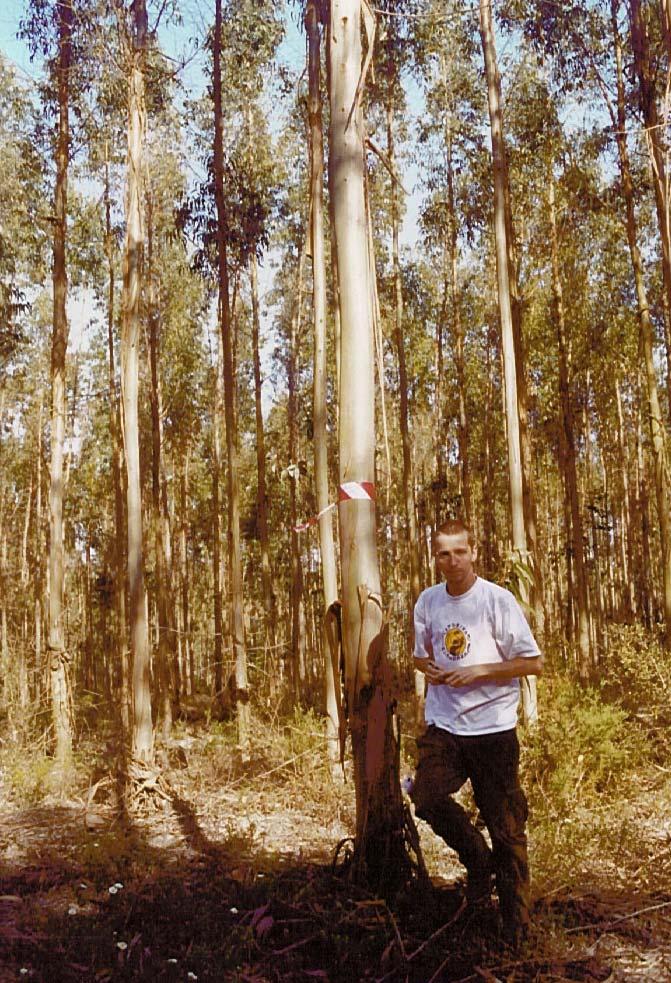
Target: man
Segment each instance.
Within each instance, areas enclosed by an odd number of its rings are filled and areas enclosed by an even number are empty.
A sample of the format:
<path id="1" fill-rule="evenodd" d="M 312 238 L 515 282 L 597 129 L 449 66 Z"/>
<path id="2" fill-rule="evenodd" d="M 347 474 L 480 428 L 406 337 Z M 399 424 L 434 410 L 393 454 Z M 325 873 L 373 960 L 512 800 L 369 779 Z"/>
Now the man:
<path id="1" fill-rule="evenodd" d="M 445 582 L 422 591 L 415 608 L 415 666 L 427 675 L 428 687 L 425 710 L 427 729 L 418 742 L 418 764 L 412 794 L 416 815 L 424 819 L 457 853 L 467 872 L 467 898 L 470 904 L 489 898 L 494 873 L 505 937 L 514 946 L 525 937 L 529 922 L 529 880 L 526 833 L 527 803 L 519 781 L 519 746 L 515 730 L 521 677 L 541 674 L 542 656 L 517 601 L 509 591 L 477 576 L 474 567 L 478 552 L 471 532 L 460 520 L 452 520 L 439 527 L 433 538 L 434 557 Z M 470 778 L 475 801 L 491 837 L 492 849 L 461 806 L 452 797 Z"/>

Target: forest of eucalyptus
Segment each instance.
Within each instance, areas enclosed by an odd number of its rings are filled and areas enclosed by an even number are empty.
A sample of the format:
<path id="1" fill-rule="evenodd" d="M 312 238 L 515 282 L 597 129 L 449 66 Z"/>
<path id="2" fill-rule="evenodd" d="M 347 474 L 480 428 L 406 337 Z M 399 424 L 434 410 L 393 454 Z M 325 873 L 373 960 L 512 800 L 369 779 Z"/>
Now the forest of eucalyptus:
<path id="1" fill-rule="evenodd" d="M 139 781 L 178 718 L 204 698 L 213 717 L 235 714 L 240 756 L 249 754 L 250 718 L 311 707 L 324 716 L 328 753 L 336 762 L 347 726 L 352 736 L 360 860 L 369 875 L 400 846 L 393 835 L 404 822 L 398 775 L 396 698 L 412 695 L 412 607 L 420 589 L 436 580 L 429 539 L 435 525 L 457 514 L 473 525 L 480 548 L 479 570 L 520 597 L 552 669 L 594 685 L 622 624 L 636 627 L 637 644 L 671 646 L 671 521 L 668 431 L 671 424 L 671 196 L 668 128 L 671 103 L 671 8 L 666 0 L 486 0 L 465 4 L 456 0 L 213 0 L 213 7 L 123 0 L 26 0 L 21 29 L 39 80 L 28 79 L 0 53 L 0 639 L 2 738 L 20 746 L 40 741 L 65 775 L 83 729 L 111 720 L 127 750 L 125 774 Z M 184 36 L 185 59 L 164 54 L 161 38 Z M 185 85 L 193 58 L 204 68 L 198 92 Z M 528 692 L 524 710 L 534 720 L 536 698 Z"/>

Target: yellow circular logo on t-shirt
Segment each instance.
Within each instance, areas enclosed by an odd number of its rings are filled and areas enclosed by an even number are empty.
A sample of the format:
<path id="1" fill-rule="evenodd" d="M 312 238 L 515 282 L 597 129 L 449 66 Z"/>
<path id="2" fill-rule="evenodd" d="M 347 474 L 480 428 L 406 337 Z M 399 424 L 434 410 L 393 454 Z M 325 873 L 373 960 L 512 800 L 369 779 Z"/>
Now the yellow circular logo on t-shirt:
<path id="1" fill-rule="evenodd" d="M 467 653 L 469 645 L 469 640 L 467 634 L 461 626 L 453 625 L 447 628 L 444 638 L 444 643 L 447 656 L 453 659 L 463 659 Z"/>

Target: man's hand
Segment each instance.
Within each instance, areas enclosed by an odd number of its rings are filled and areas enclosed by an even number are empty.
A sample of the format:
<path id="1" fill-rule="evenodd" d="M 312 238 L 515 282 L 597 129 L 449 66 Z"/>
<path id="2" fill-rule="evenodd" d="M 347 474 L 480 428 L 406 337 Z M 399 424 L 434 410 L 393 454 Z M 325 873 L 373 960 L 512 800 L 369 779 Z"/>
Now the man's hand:
<path id="1" fill-rule="evenodd" d="M 426 676 L 429 682 L 434 685 L 447 685 L 457 688 L 480 683 L 505 683 L 515 678 L 532 675 L 541 675 L 543 660 L 541 655 L 534 657 L 519 657 L 500 663 L 491 663 L 441 668 L 432 660 L 416 659 L 415 664 Z"/>
<path id="2" fill-rule="evenodd" d="M 424 672 L 427 678 L 432 685 L 447 685 L 455 687 L 461 687 L 478 682 L 487 675 L 487 667 L 483 665 L 448 668 L 441 668 L 432 661 L 425 664 Z"/>

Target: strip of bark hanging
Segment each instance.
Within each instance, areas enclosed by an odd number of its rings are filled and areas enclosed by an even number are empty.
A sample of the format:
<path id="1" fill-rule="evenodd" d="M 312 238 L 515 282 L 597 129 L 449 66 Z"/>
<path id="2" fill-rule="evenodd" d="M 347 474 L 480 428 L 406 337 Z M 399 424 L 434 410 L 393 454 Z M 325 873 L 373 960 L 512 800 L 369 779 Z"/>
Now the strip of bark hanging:
<path id="1" fill-rule="evenodd" d="M 367 50 L 365 59 L 357 85 L 352 106 L 350 110 L 345 128 L 345 132 L 349 127 L 352 119 L 359 105 L 369 68 L 372 61 L 375 35 L 376 31 L 376 19 L 372 9 L 366 0 L 362 0 L 361 5 L 362 12 L 367 41 Z"/>
<path id="2" fill-rule="evenodd" d="M 342 661 L 342 647 L 341 604 L 337 600 L 328 609 L 325 616 L 325 626 L 335 686 L 335 693 L 338 718 L 338 731 L 340 762 L 344 772 L 345 749 L 347 733 L 347 703 L 343 704 L 342 694 L 343 690 L 343 677 L 344 667 Z"/>
<path id="3" fill-rule="evenodd" d="M 366 139 L 366 145 L 373 151 L 383 164 L 394 181 L 407 197 L 409 194 L 403 184 L 397 170 L 384 152 L 369 135 Z"/>

